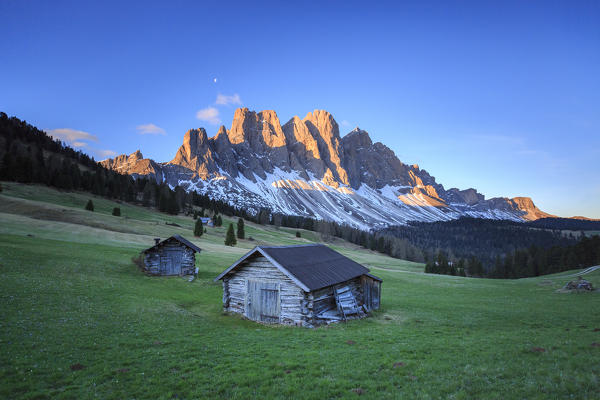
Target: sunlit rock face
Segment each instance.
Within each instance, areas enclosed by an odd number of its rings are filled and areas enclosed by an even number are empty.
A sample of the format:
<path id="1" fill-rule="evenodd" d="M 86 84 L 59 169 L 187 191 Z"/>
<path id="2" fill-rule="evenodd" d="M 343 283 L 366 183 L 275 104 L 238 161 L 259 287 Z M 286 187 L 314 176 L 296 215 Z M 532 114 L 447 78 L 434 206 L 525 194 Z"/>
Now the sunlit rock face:
<path id="1" fill-rule="evenodd" d="M 515 204 L 515 208 L 519 210 L 524 211 L 526 213 L 521 217 L 527 220 L 536 220 L 542 218 L 555 217 L 555 216 L 544 212 L 538 209 L 533 202 L 531 198 L 527 197 L 515 197 L 510 200 Z"/>
<path id="2" fill-rule="evenodd" d="M 327 168 L 325 162 L 322 160 L 317 141 L 304 122 L 296 116 L 295 116 L 281 128 L 286 136 L 287 146 L 290 156 L 290 166 L 292 170 L 298 171 L 304 179 L 309 179 L 308 171 L 318 178 L 323 177 Z"/>
<path id="3" fill-rule="evenodd" d="M 315 110 L 311 113 L 308 113 L 303 120 L 309 131 L 316 140 L 325 165 L 331 170 L 334 179 L 342 184 L 349 185 L 347 172 L 344 168 L 342 145 L 338 125 L 329 112 L 322 110 Z"/>
<path id="4" fill-rule="evenodd" d="M 462 190 L 454 188 L 446 190 L 429 173 L 418 166 L 405 164 L 398 159 L 393 151 L 380 142 L 373 143 L 370 134 L 358 127 L 341 138 L 338 124 L 329 112 L 322 110 L 310 111 L 303 120 L 295 116 L 282 126 L 275 111 L 269 110 L 258 112 L 239 107 L 235 112 L 230 130 L 221 125 L 214 137 L 209 137 L 204 128 L 192 129 L 185 133 L 182 145 L 169 163 L 158 163 L 144 158 L 139 150 L 128 156 L 123 155 L 101 162 L 105 167 L 126 174 L 152 177 L 173 187 L 178 185 L 229 203 L 254 213 L 264 207 L 280 213 L 330 220 L 366 229 L 405 223 L 412 220 L 425 221 L 447 220 L 465 216 L 520 220 L 541 218 L 549 215 L 539 210 L 529 198 L 495 198 L 487 200 L 473 188 Z"/>
<path id="5" fill-rule="evenodd" d="M 169 164 L 180 166 L 195 172 L 201 179 L 206 179 L 212 174 L 219 170 L 213 156 L 213 150 L 204 128 L 188 130 L 184 136 L 183 144 L 178 150 L 174 158 Z"/>

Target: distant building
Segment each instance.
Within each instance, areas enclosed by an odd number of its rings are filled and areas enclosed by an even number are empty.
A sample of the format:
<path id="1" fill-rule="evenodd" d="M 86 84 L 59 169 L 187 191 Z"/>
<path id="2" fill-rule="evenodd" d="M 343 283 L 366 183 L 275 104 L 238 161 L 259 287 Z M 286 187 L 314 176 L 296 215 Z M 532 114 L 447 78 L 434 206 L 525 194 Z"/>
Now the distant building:
<path id="1" fill-rule="evenodd" d="M 195 253 L 200 253 L 201 249 L 186 239 L 179 235 L 175 235 L 163 241 L 155 238 L 155 245 L 143 251 L 143 259 L 146 272 L 153 275 L 190 275 L 195 273 Z"/>
<path id="2" fill-rule="evenodd" d="M 225 311 L 240 313 L 252 320 L 267 323 L 290 324 L 310 327 L 328 322 L 365 317 L 368 312 L 379 308 L 382 280 L 370 274 L 367 268 L 340 254 L 325 245 L 308 245 L 270 247 L 268 246 L 257 246 L 228 268 L 214 280 L 223 280 L 223 306 Z"/>
<path id="3" fill-rule="evenodd" d="M 199 218 L 202 222 L 203 225 L 208 225 L 206 226 L 213 227 L 214 225 L 212 219 L 209 217 L 199 217 Z"/>

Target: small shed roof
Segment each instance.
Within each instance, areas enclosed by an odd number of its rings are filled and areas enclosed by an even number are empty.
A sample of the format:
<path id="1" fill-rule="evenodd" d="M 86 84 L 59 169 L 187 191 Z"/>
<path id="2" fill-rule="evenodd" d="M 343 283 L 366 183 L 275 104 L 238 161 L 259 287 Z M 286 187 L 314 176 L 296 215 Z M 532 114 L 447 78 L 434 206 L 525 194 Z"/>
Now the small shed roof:
<path id="1" fill-rule="evenodd" d="M 170 237 L 147 249 L 143 251 L 144 253 L 155 249 L 163 245 L 167 242 L 174 240 L 179 242 L 196 252 L 200 253 L 201 252 L 201 248 L 200 248 L 188 240 L 183 237 L 179 235 L 174 235 Z"/>
<path id="2" fill-rule="evenodd" d="M 221 279 L 252 255 L 258 252 L 264 256 L 299 285 L 304 291 L 312 291 L 340 283 L 366 274 L 376 279 L 381 280 L 369 274 L 369 269 L 326 246 L 319 244 L 310 245 L 282 246 L 257 246 L 218 276 L 215 280 Z"/>

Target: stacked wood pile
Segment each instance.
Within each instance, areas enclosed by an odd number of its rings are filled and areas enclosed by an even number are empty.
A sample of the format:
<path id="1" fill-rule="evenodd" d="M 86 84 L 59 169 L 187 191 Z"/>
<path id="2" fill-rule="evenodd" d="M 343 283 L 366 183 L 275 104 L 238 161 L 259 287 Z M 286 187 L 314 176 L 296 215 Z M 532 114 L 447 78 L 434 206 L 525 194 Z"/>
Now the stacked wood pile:
<path id="1" fill-rule="evenodd" d="M 594 289 L 592 283 L 584 279 L 580 276 L 579 276 L 577 280 L 571 281 L 566 284 L 563 288 L 563 290 L 574 291 L 593 291 Z"/>

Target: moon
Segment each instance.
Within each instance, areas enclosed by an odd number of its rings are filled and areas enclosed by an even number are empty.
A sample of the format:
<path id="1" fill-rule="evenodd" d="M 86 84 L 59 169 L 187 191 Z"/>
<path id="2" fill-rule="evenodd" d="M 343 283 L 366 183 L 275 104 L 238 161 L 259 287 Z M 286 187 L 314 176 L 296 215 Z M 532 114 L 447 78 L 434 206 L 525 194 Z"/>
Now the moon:
<path id="1" fill-rule="evenodd" d="M 214 78 L 213 81 L 215 83 L 217 83 L 217 78 Z"/>

